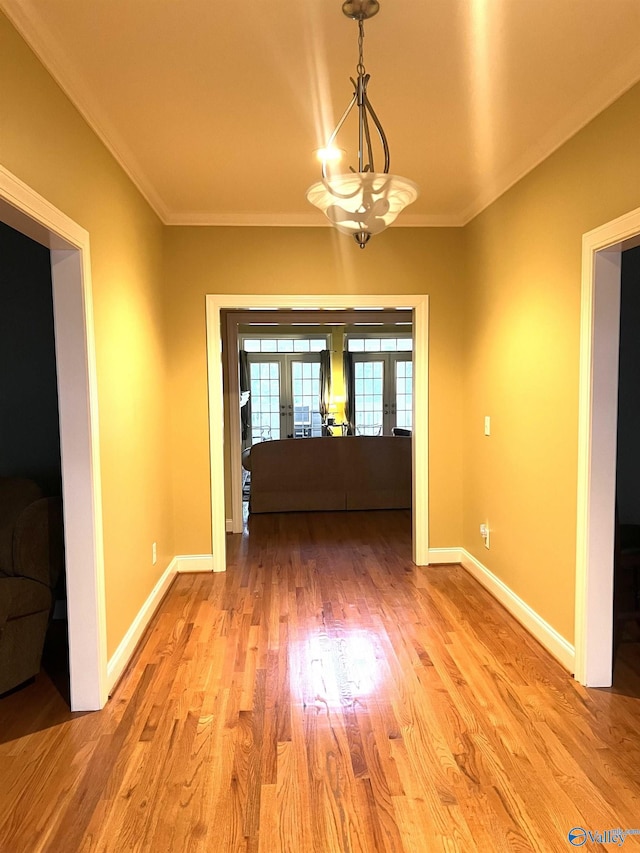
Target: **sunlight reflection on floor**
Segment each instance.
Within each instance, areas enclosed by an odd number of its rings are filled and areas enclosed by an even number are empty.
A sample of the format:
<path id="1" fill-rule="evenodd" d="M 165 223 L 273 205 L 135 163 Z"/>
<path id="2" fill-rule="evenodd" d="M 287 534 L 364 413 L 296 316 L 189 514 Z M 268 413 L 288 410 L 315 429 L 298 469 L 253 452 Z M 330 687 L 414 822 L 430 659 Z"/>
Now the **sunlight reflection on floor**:
<path id="1" fill-rule="evenodd" d="M 380 678 L 380 665 L 376 658 L 376 643 L 369 631 L 341 629 L 338 636 L 330 636 L 325 630 L 311 636 L 302 644 L 300 659 L 300 675 L 304 686 L 301 693 L 305 705 L 315 704 L 329 709 L 342 707 L 365 701 L 378 685 Z"/>

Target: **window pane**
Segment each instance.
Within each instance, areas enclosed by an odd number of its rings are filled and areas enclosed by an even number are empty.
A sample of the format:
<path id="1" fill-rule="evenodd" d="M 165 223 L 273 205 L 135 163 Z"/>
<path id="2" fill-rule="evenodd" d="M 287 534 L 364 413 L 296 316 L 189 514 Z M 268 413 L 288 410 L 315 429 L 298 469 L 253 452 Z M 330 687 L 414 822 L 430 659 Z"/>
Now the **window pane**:
<path id="1" fill-rule="evenodd" d="M 319 361 L 313 362 L 291 361 L 292 383 L 294 390 L 293 410 L 294 418 L 294 437 L 299 438 L 322 435 L 322 420 L 319 410 L 319 380 L 320 366 Z"/>
<path id="2" fill-rule="evenodd" d="M 397 349 L 400 351 L 412 351 L 413 347 L 413 341 L 410 337 L 408 338 L 402 338 L 398 339 L 397 344 Z"/>
<path id="3" fill-rule="evenodd" d="M 253 443 L 279 438 L 280 434 L 279 423 L 279 407 L 280 403 L 279 394 L 279 363 L 255 362 L 250 364 L 252 422 L 251 439 Z"/>
<path id="4" fill-rule="evenodd" d="M 244 342 L 243 347 L 246 352 L 260 352 L 260 341 L 256 339 L 245 339 Z"/>
<path id="5" fill-rule="evenodd" d="M 261 352 L 277 352 L 277 341 L 274 339 L 261 339 Z"/>
<path id="6" fill-rule="evenodd" d="M 396 426 L 408 429 L 412 429 L 412 362 L 397 360 L 395 365 L 396 385 L 396 391 L 395 395 L 396 403 Z"/>
<path id="7" fill-rule="evenodd" d="M 363 435 L 381 435 L 383 415 L 383 396 L 382 391 L 383 383 L 384 363 L 380 361 L 356 361 L 354 365 L 356 378 L 355 385 L 355 411 L 356 433 Z"/>

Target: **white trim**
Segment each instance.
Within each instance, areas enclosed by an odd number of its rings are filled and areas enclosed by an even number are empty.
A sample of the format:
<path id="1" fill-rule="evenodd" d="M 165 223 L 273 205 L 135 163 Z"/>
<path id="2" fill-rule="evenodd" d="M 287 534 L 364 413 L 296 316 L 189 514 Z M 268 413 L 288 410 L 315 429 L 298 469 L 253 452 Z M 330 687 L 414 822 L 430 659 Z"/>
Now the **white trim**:
<path id="1" fill-rule="evenodd" d="M 321 214 L 317 212 L 261 213 L 228 213 L 210 210 L 212 211 L 169 211 L 163 219 L 164 225 L 198 227 L 261 227 L 332 228 L 332 224 Z M 460 214 L 411 214 L 406 212 L 390 227 L 395 228 L 448 228 L 463 227 L 464 223 Z"/>
<path id="2" fill-rule="evenodd" d="M 217 572 L 226 570 L 224 564 L 216 563 L 213 555 L 181 555 L 175 557 L 176 571 L 180 573 L 205 572 Z"/>
<path id="3" fill-rule="evenodd" d="M 226 569 L 226 529 L 224 451 L 224 410 L 221 331 L 221 310 L 223 306 L 219 301 L 213 302 L 211 297 L 206 296 L 206 336 L 208 385 L 211 513 L 212 525 L 212 554 L 214 563 L 221 571 Z"/>
<path id="4" fill-rule="evenodd" d="M 230 312 L 227 316 L 227 327 L 226 332 L 228 391 L 227 397 L 228 405 L 226 414 L 231 435 L 240 437 L 242 429 L 240 403 L 239 349 L 238 323 Z M 226 532 L 242 533 L 243 527 L 243 506 L 242 481 L 243 477 L 241 464 L 231 464 L 231 518 L 227 520 Z M 241 448 L 239 439 L 233 445 L 231 453 L 238 454 L 237 459 L 240 460 Z"/>
<path id="5" fill-rule="evenodd" d="M 172 583 L 177 570 L 177 558 L 173 558 L 137 614 L 115 652 L 108 662 L 107 671 L 109 693 L 120 678 L 133 656 L 145 631 Z"/>
<path id="6" fill-rule="evenodd" d="M 580 347 L 578 457 L 576 558 L 575 636 L 576 652 L 575 677 L 581 683 L 595 687 L 608 687 L 612 684 L 613 586 L 618 362 L 619 357 L 620 277 L 621 251 L 637 244 L 640 231 L 640 207 L 583 235 Z"/>
<path id="7" fill-rule="evenodd" d="M 231 518 L 226 518 L 225 523 L 225 529 L 226 533 L 230 533 L 234 532 L 233 529 L 233 519 Z M 243 532 L 241 531 L 235 531 L 238 532 Z"/>
<path id="8" fill-rule="evenodd" d="M 610 72 L 598 80 L 596 84 L 589 87 L 583 97 L 577 99 L 569 110 L 563 111 L 558 121 L 547 130 L 540 138 L 534 139 L 529 147 L 518 157 L 496 175 L 489 186 L 480 192 L 464 210 L 458 212 L 456 216 L 457 224 L 465 226 L 568 142 L 637 83 L 637 73 L 638 61 L 637 55 L 631 54 L 622 59 Z"/>
<path id="9" fill-rule="evenodd" d="M 323 308 L 369 308 L 403 306 L 413 310 L 414 349 L 413 353 L 414 371 L 413 460 L 412 556 L 416 565 L 428 565 L 429 559 L 428 453 L 429 435 L 428 405 L 429 299 L 427 294 L 398 295 L 318 294 L 278 295 L 256 294 L 210 294 L 206 296 L 206 317 L 210 439 L 212 548 L 215 566 L 225 566 L 225 534 L 226 528 L 223 443 L 224 439 L 223 419 L 219 416 L 223 409 L 222 356 L 220 339 L 221 333 L 221 312 L 225 310 L 296 308 L 306 309 Z M 232 462 L 239 470 L 232 475 L 238 477 L 241 463 L 240 434 L 233 432 L 228 438 Z"/>
<path id="10" fill-rule="evenodd" d="M 463 547 L 460 551 L 461 557 L 461 565 L 498 601 L 509 611 L 538 642 L 572 674 L 574 670 L 575 660 L 575 648 L 501 580 L 467 551 Z"/>
<path id="11" fill-rule="evenodd" d="M 162 199 L 144 171 L 139 161 L 107 115 L 100 107 L 83 77 L 74 67 L 69 54 L 63 50 L 31 0 L 2 0 L 2 10 L 40 61 L 85 120 L 164 224 L 168 224 L 169 213 Z"/>
<path id="12" fill-rule="evenodd" d="M 460 548 L 429 548 L 428 555 L 430 565 L 439 564 L 457 564 L 461 563 L 462 556 L 462 552 Z"/>
<path id="13" fill-rule="evenodd" d="M 71 707 L 73 711 L 98 710 L 108 699 L 102 508 L 98 423 L 98 401 L 92 299 L 89 233 L 0 165 L 0 219 L 51 249 L 55 337 L 58 384 L 64 512 L 71 690 Z"/>
<path id="14" fill-rule="evenodd" d="M 429 427 L 429 299 L 427 295 L 404 301 L 406 297 L 398 297 L 395 305 L 413 307 L 413 383 L 412 450 L 412 555 L 415 565 L 426 565 L 429 561 Z"/>

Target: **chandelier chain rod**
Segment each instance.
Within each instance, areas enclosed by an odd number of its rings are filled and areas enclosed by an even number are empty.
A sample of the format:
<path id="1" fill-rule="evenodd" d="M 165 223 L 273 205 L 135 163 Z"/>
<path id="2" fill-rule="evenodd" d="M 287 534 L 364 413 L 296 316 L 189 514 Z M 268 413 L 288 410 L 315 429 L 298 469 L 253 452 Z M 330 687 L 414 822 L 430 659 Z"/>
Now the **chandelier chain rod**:
<path id="1" fill-rule="evenodd" d="M 364 77 L 366 73 L 364 62 L 364 23 L 363 19 L 359 19 L 358 23 L 359 31 L 358 41 L 359 55 L 357 71 L 359 77 Z"/>

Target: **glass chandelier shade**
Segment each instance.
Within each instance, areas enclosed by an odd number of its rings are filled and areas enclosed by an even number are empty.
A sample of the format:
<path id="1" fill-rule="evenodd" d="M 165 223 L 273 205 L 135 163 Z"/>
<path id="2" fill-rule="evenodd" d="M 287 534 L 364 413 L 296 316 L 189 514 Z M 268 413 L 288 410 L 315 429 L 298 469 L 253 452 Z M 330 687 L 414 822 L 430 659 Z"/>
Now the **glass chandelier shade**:
<path id="1" fill-rule="evenodd" d="M 342 233 L 353 236 L 360 247 L 364 248 L 370 237 L 380 233 L 394 222 L 399 213 L 418 197 L 418 187 L 413 181 L 396 175 L 368 171 L 348 173 L 324 179 L 312 185 L 307 191 L 307 199 L 325 214 L 333 226 Z"/>
<path id="2" fill-rule="evenodd" d="M 369 100 L 367 91 L 370 75 L 366 73 L 363 56 L 364 20 L 376 14 L 380 8 L 377 0 L 346 0 L 342 7 L 344 15 L 358 21 L 359 33 L 359 57 L 356 79 L 350 78 L 354 88 L 352 99 L 332 133 L 324 150 L 328 152 L 335 150 L 334 142 L 352 109 L 357 108 L 358 124 L 358 169 L 345 173 L 327 175 L 327 160 L 322 162 L 322 180 L 308 188 L 306 198 L 324 213 L 334 227 L 341 232 L 353 236 L 360 248 L 364 248 L 372 235 L 379 233 L 394 222 L 399 213 L 420 194 L 417 186 L 412 180 L 389 173 L 390 158 L 388 142 L 381 124 Z M 384 160 L 383 172 L 375 172 L 371 125 L 375 128 Z"/>

